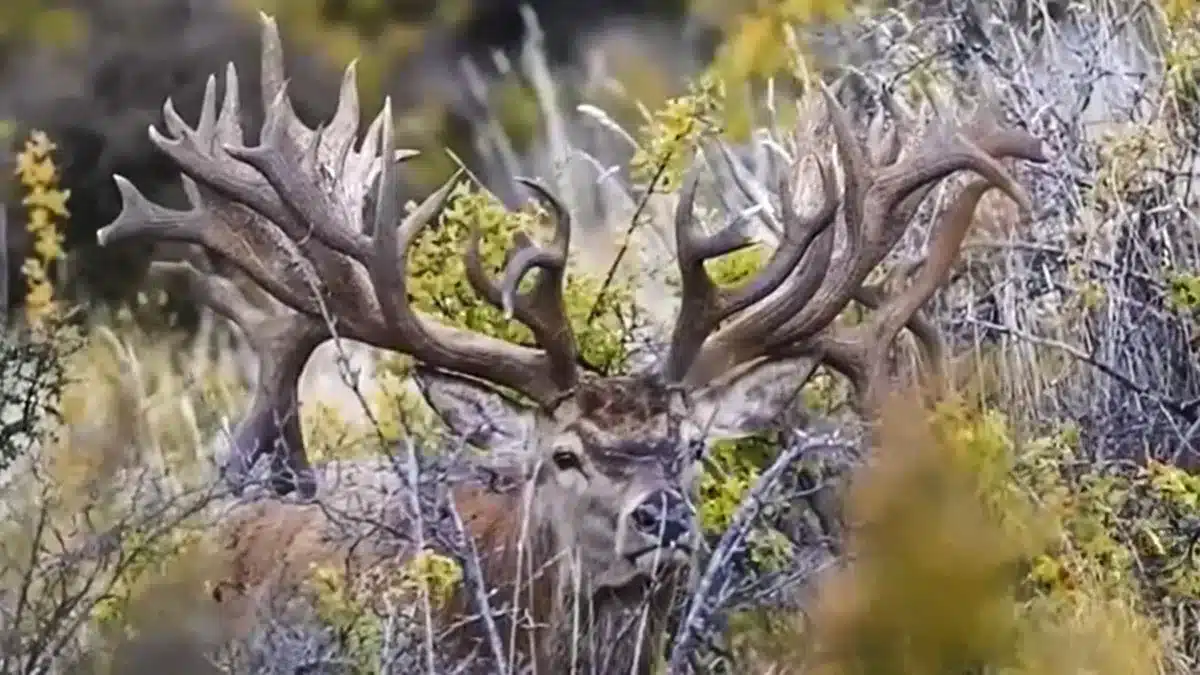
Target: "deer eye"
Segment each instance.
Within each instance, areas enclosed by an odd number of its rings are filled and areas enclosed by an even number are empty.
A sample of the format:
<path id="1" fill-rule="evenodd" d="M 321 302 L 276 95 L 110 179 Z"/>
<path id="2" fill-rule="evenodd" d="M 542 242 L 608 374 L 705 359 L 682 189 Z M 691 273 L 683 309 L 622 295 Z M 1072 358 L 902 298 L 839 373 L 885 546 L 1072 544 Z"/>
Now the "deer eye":
<path id="1" fill-rule="evenodd" d="M 577 454 L 568 450 L 557 450 L 552 454 L 552 459 L 556 466 L 561 470 L 582 470 L 582 464 Z"/>

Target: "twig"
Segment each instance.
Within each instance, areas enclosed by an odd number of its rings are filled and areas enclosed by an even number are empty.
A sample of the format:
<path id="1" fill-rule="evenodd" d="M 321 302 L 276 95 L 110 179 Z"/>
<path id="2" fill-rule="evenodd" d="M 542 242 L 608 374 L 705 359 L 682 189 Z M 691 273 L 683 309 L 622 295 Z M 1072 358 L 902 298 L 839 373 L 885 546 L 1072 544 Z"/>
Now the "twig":
<path id="1" fill-rule="evenodd" d="M 1136 381 L 1129 375 L 1075 346 L 1061 341 L 1035 335 L 1014 327 L 998 324 L 984 320 L 966 317 L 963 322 L 1005 334 L 1038 346 L 1048 347 L 1062 352 L 1100 371 L 1131 391 L 1148 397 L 1168 410 L 1195 424 L 1200 419 L 1197 415 L 1197 404 L 1193 402 L 1183 402 L 1167 398 L 1156 393 L 1147 386 Z"/>
<path id="2" fill-rule="evenodd" d="M 721 538 L 693 594 L 671 651 L 666 672 L 670 675 L 687 672 L 685 668 L 694 642 L 707 626 L 715 609 L 714 603 L 710 601 L 713 589 L 719 576 L 748 533 L 752 522 L 766 502 L 768 496 L 784 473 L 803 456 L 814 450 L 851 444 L 838 428 L 817 434 L 800 430 L 793 431 L 795 440 L 784 449 L 769 468 L 764 471 L 741 503 L 729 527 Z"/>
<path id="3" fill-rule="evenodd" d="M 448 510 L 461 548 L 464 577 L 463 582 L 469 590 L 476 604 L 485 630 L 487 641 L 496 669 L 496 675 L 507 675 L 508 671 L 506 658 L 487 594 L 485 581 L 480 568 L 478 552 L 473 539 L 466 533 L 465 526 L 454 499 L 452 492 L 449 496 Z"/>
<path id="4" fill-rule="evenodd" d="M 418 487 L 419 483 L 419 470 L 416 450 L 407 438 L 400 443 L 405 449 L 405 468 L 409 486 L 408 492 L 411 500 L 412 516 L 412 533 L 416 554 L 421 555 L 425 549 L 424 523 Z M 427 582 L 420 584 L 421 608 L 424 620 L 424 631 L 427 672 L 432 675 L 436 672 L 436 652 L 434 646 L 432 606 Z"/>
<path id="5" fill-rule="evenodd" d="M 672 149 L 667 152 L 661 160 L 648 186 L 641 196 L 624 234 L 620 247 L 606 273 L 605 278 L 598 291 L 584 323 L 591 324 L 598 314 L 606 293 L 613 282 L 618 269 L 629 249 L 632 238 L 640 223 L 640 219 L 652 196 L 656 193 L 656 189 L 660 180 L 667 169 L 674 154 L 673 146 L 683 141 L 691 131 L 693 122 L 689 122 L 685 128 L 673 138 Z"/>

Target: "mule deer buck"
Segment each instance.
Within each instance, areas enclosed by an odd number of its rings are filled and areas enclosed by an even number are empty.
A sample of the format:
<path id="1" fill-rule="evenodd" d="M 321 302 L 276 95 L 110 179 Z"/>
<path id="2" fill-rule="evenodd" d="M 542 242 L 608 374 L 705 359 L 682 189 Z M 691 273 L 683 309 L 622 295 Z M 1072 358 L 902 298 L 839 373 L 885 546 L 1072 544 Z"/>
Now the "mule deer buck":
<path id="1" fill-rule="evenodd" d="M 649 673 L 654 655 L 639 637 L 661 633 L 674 585 L 688 565 L 697 532 L 692 501 L 695 464 L 709 441 L 768 431 L 821 363 L 847 376 L 866 406 L 885 385 L 887 348 L 907 324 L 934 367 L 942 347 L 920 308 L 946 279 L 983 192 L 997 186 L 1029 213 L 1029 199 L 999 160 L 1045 161 L 1041 143 L 1023 130 L 991 124 L 924 139 L 911 152 L 901 153 L 905 125 L 868 148 L 859 143 L 846 112 L 828 90 L 823 91 L 844 177 L 840 195 L 832 167 L 818 159 L 824 199 L 812 215 L 798 214 L 788 182 L 778 185 L 785 235 L 758 276 L 737 289 L 716 286 L 703 264 L 749 243 L 739 222 L 707 235 L 693 222 L 698 176 L 693 170 L 682 187 L 675 223 L 683 299 L 663 368 L 653 375 L 601 377 L 582 363 L 562 302 L 572 223 L 562 202 L 535 181 L 522 180 L 555 219 L 555 235 L 547 245 L 518 235 L 499 282 L 483 270 L 477 232 L 464 254 L 469 282 L 485 301 L 505 309 L 531 330 L 537 345 L 513 344 L 443 323 L 412 309 L 405 278 L 409 246 L 445 203 L 458 175 L 404 215 L 394 167 L 409 154 L 395 149 L 390 101 L 358 140 L 359 110 L 353 64 L 346 70 L 335 115 L 316 130 L 297 118 L 287 96 L 280 39 L 273 21 L 263 16 L 262 85 L 266 117 L 258 145 L 247 145 L 242 132 L 237 71 L 229 64 L 221 105 L 211 76 L 197 125 L 189 126 L 167 100 L 164 111 L 168 136 L 151 127 L 151 140 L 180 167 L 191 208 L 178 211 L 151 203 L 124 177 L 114 176 L 124 203 L 118 218 L 98 233 L 100 245 L 156 240 L 196 244 L 243 272 L 277 301 L 267 309 L 249 303 L 229 280 L 186 263 L 156 263 L 188 278 L 197 297 L 240 328 L 261 360 L 252 401 L 234 436 L 226 478 L 238 485 L 261 455 L 270 457 L 274 490 L 318 499 L 241 501 L 225 524 L 234 592 L 217 593 L 219 602 L 247 614 L 259 595 L 296 581 L 313 562 L 365 556 L 401 564 L 416 552 L 411 544 L 350 546 L 332 535 L 331 516 L 320 503 L 362 501 L 399 530 L 413 517 L 403 483 L 384 464 L 336 462 L 313 468 L 307 459 L 296 413 L 298 378 L 314 348 L 335 336 L 410 355 L 418 362 L 423 394 L 446 423 L 508 470 L 505 487 L 466 480 L 451 489 L 476 548 L 488 556 L 483 569 L 489 584 L 529 603 L 523 620 L 498 619 L 501 636 L 520 635 L 513 649 L 541 672 Z M 982 177 L 963 190 L 935 227 L 928 261 L 905 291 L 884 298 L 863 283 L 896 244 L 922 201 L 940 181 L 963 169 Z M 480 620 L 461 621 L 471 602 L 457 595 L 444 618 L 462 640 L 441 643 L 474 646 L 483 634 Z M 553 640 L 570 619 L 571 598 L 582 598 L 585 643 Z M 853 300 L 873 310 L 867 321 L 848 327 L 835 319 Z M 603 642 L 616 650 L 603 666 L 591 654 Z M 518 291 L 523 277 L 538 270 L 532 290 Z M 845 246 L 835 251 L 835 232 L 844 230 Z M 630 615 L 646 619 L 622 633 Z"/>

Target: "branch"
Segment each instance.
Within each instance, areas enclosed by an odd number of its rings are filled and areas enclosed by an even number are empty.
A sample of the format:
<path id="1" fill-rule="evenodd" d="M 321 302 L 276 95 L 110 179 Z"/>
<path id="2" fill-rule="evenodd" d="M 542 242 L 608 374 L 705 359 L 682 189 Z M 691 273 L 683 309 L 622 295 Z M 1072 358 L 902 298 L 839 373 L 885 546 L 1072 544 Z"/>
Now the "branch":
<path id="1" fill-rule="evenodd" d="M 1166 409 L 1182 417 L 1190 423 L 1200 422 L 1200 401 L 1181 401 L 1167 398 L 1153 391 L 1149 387 L 1138 382 L 1131 376 L 1075 346 L 1065 342 L 1035 335 L 1017 328 L 968 317 L 964 322 L 1001 333 L 1028 342 L 1037 346 L 1048 347 L 1062 352 L 1100 371 L 1128 389 L 1149 398 Z"/>
<path id="2" fill-rule="evenodd" d="M 718 603 L 710 602 L 718 577 L 748 534 L 753 520 L 767 502 L 767 498 L 786 471 L 804 456 L 814 451 L 826 451 L 832 449 L 843 449 L 854 444 L 839 428 L 819 433 L 801 430 L 793 430 L 794 440 L 761 475 L 740 505 L 729 527 L 723 535 L 693 593 L 679 631 L 672 647 L 666 672 L 671 675 L 688 672 L 685 665 L 692 650 L 692 645 L 705 630 Z"/>
<path id="3" fill-rule="evenodd" d="M 486 586 L 480 566 L 477 549 L 474 541 L 468 534 L 452 493 L 450 492 L 448 509 L 461 549 L 461 562 L 464 574 L 463 581 L 477 606 L 486 634 L 487 642 L 494 663 L 496 675 L 508 675 L 507 662 L 487 595 Z"/>

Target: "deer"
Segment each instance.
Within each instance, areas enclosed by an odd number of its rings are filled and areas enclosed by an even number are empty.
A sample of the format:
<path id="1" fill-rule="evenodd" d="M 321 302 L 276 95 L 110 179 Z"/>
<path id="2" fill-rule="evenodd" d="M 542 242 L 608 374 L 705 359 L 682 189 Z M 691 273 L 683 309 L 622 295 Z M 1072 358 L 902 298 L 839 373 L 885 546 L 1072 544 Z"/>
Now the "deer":
<path id="1" fill-rule="evenodd" d="M 260 93 L 266 113 L 257 145 L 245 139 L 237 70 L 230 62 L 219 103 L 215 75 L 209 77 L 197 123 L 185 123 L 168 97 L 163 106 L 166 135 L 151 125 L 149 139 L 180 169 L 189 209 L 155 205 L 120 174 L 113 177 L 123 203 L 119 215 L 96 235 L 102 247 L 134 241 L 193 244 L 248 279 L 272 299 L 269 305 L 251 303 L 229 276 L 186 261 L 154 261 L 153 268 L 185 277 L 195 298 L 238 328 L 258 357 L 257 379 L 221 474 L 238 496 L 220 524 L 229 572 L 215 598 L 234 623 L 246 622 L 273 589 L 293 588 L 315 562 L 354 558 L 400 567 L 419 553 L 412 541 L 387 544 L 378 530 L 352 545 L 335 534 L 329 504 L 359 504 L 400 531 L 415 519 L 410 490 L 385 461 L 334 461 L 314 466 L 307 457 L 298 418 L 297 382 L 313 349 L 331 339 L 348 339 L 413 357 L 420 393 L 449 429 L 479 451 L 504 480 L 458 478 L 449 487 L 488 584 L 521 611 L 495 620 L 513 661 L 539 672 L 651 673 L 655 658 L 654 637 L 662 634 L 700 542 L 695 503 L 698 467 L 713 442 L 779 430 L 801 387 L 823 366 L 845 377 L 865 415 L 889 386 L 889 347 L 906 328 L 920 347 L 923 366 L 936 373 L 945 347 L 923 308 L 949 276 L 982 196 L 995 187 L 1029 215 L 1032 201 L 1002 160 L 1048 161 L 1041 141 L 1026 130 L 992 120 L 922 137 L 898 116 L 890 131 L 863 144 L 833 90 L 820 85 L 842 175 L 840 186 L 831 161 L 815 156 L 820 182 L 817 208 L 801 214 L 790 177 L 777 184 L 783 237 L 755 277 L 736 287 L 719 286 L 704 263 L 752 243 L 741 219 L 708 234 L 694 216 L 701 171 L 694 166 L 683 180 L 673 225 L 680 280 L 680 305 L 661 366 L 648 373 L 601 375 L 583 361 L 564 308 L 563 293 L 572 228 L 568 207 L 538 180 L 518 178 L 553 221 L 553 235 L 545 244 L 518 233 L 498 279 L 483 268 L 478 228 L 463 251 L 467 280 L 481 298 L 529 328 L 534 344 L 513 343 L 451 325 L 412 308 L 407 287 L 408 254 L 414 239 L 436 219 L 462 174 L 461 169 L 406 214 L 396 171 L 414 152 L 397 149 L 389 97 L 360 139 L 355 63 L 344 71 L 336 112 L 316 129 L 299 120 L 288 98 L 281 39 L 274 20 L 263 14 Z M 866 282 L 910 226 L 922 201 L 943 181 L 964 170 L 976 174 L 933 225 L 927 258 L 905 289 L 887 294 Z M 439 645 L 465 652 L 483 649 L 486 622 L 461 588 L 439 615 Z M 270 493 L 251 499 L 243 490 L 253 465 L 263 458 L 270 466 Z M 850 325 L 837 319 L 852 302 L 869 309 L 866 320 Z M 572 621 L 584 621 L 583 637 L 563 638 Z M 612 651 L 604 662 L 596 654 L 600 644 Z"/>

